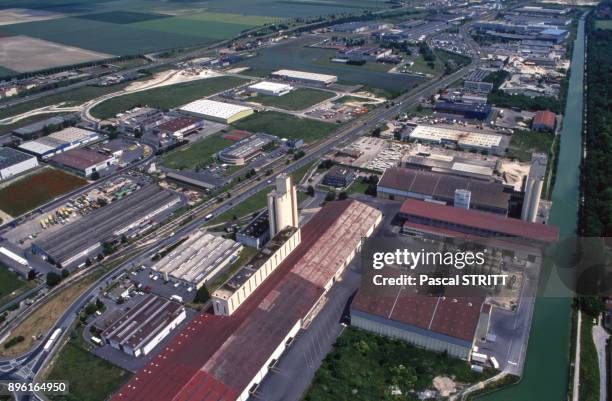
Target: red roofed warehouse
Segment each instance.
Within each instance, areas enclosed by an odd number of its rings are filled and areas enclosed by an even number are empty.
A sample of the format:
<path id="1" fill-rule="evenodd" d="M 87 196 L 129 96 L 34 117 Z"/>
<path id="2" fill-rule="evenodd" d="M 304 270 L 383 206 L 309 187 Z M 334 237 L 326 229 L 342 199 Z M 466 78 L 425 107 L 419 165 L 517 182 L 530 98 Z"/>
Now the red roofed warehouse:
<path id="1" fill-rule="evenodd" d="M 86 177 L 90 177 L 95 172 L 101 172 L 113 164 L 118 163 L 114 155 L 107 155 L 85 148 L 77 148 L 58 154 L 51 159 L 51 162 L 80 175 Z"/>
<path id="2" fill-rule="evenodd" d="M 554 112 L 548 111 L 537 111 L 533 119 L 532 124 L 532 129 L 536 131 L 549 132 L 554 132 L 556 125 L 556 116 Z"/>
<path id="3" fill-rule="evenodd" d="M 461 208 L 416 200 L 406 200 L 400 210 L 400 217 L 405 219 L 403 231 L 409 233 L 431 233 L 449 237 L 461 237 L 472 235 L 476 237 L 525 240 L 529 242 L 534 241 L 541 243 L 550 243 L 558 240 L 559 234 L 557 227 L 510 218 L 496 214 Z"/>
<path id="4" fill-rule="evenodd" d="M 380 211 L 357 201 L 337 201 L 327 205 L 301 229 L 301 242 L 237 309 L 231 316 L 218 316 L 203 312 L 169 343 L 163 351 L 155 357 L 115 394 L 112 401 L 246 401 L 300 330 L 317 312 L 319 303 L 324 302 L 326 292 L 333 285 L 361 247 L 362 238 L 370 236 L 383 217 Z"/>
<path id="5" fill-rule="evenodd" d="M 351 324 L 356 327 L 382 335 L 400 339 L 421 347 L 440 352 L 446 352 L 450 355 L 468 360 L 475 339 L 486 336 L 490 318 L 490 305 L 484 303 L 484 297 L 457 297 L 443 296 L 437 297 L 418 294 L 413 287 L 399 287 L 395 296 L 368 296 L 362 290 L 357 294 L 351 306 Z"/>

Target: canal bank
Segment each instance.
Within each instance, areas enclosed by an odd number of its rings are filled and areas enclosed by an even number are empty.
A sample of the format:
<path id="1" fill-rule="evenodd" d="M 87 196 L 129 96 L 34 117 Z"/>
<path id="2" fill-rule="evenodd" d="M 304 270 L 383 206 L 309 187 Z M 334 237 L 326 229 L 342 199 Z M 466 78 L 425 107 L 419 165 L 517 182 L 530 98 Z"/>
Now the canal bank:
<path id="1" fill-rule="evenodd" d="M 572 296 L 569 292 L 564 296 L 559 296 L 560 283 L 556 274 L 542 275 L 540 286 L 541 290 L 536 300 L 524 371 L 521 381 L 516 385 L 479 398 L 478 401 L 563 401 L 567 399 L 568 377 L 570 359 L 569 354 Z M 576 234 L 580 192 L 580 168 L 582 153 L 583 99 L 585 52 L 585 18 L 583 15 L 579 21 L 576 38 L 574 43 L 568 92 L 561 138 L 556 177 L 552 197 L 553 205 L 550 217 L 550 223 L 559 227 L 561 238 L 567 238 Z"/>

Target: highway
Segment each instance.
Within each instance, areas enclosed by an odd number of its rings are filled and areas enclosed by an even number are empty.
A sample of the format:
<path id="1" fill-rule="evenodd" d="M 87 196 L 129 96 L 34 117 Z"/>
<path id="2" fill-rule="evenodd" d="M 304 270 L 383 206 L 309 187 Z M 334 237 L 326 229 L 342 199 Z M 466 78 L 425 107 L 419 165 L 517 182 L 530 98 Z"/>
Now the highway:
<path id="1" fill-rule="evenodd" d="M 316 160 L 336 147 L 347 141 L 369 133 L 382 121 L 392 120 L 404 110 L 413 106 L 422 98 L 428 97 L 464 76 L 469 71 L 481 63 L 476 55 L 470 64 L 453 73 L 428 83 L 394 99 L 391 104 L 381 106 L 353 122 L 341 128 L 328 139 L 307 149 L 304 157 L 288 165 L 281 159 L 273 163 L 273 174 L 258 181 L 244 182 L 232 190 L 232 196 L 221 203 L 214 198 L 194 208 L 187 213 L 128 247 L 120 255 L 125 255 L 137 249 L 140 253 L 108 272 L 78 298 L 56 322 L 39 345 L 16 359 L 0 361 L 0 380 L 16 380 L 30 382 L 35 382 L 38 374 L 58 349 L 59 338 L 48 352 L 44 350 L 44 345 L 56 329 L 62 329 L 62 337 L 66 334 L 76 318 L 79 311 L 93 298 L 97 296 L 107 281 L 130 268 L 141 264 L 162 249 L 199 227 L 206 221 L 205 216 L 211 213 L 216 216 L 228 210 L 269 186 L 279 173 L 290 173 Z M 32 400 L 32 395 L 24 394 L 16 394 L 16 400 Z M 159 239 L 151 244 L 146 242 L 155 237 Z M 181 226 L 180 223 L 191 217 L 189 222 Z M 473 47 L 474 55 L 478 54 L 477 48 Z M 160 239 L 160 235 L 165 235 L 172 233 Z M 225 198 L 223 193 L 220 197 Z"/>

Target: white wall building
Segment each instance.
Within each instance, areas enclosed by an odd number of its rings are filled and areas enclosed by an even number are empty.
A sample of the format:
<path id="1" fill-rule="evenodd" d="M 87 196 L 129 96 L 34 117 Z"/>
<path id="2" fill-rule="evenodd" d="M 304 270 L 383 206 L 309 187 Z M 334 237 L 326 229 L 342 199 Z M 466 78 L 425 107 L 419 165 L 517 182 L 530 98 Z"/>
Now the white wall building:
<path id="1" fill-rule="evenodd" d="M 268 204 L 270 228 L 270 236 L 272 237 L 282 230 L 287 227 L 298 227 L 299 223 L 297 209 L 297 196 L 295 187 L 292 183 L 291 175 L 281 174 L 276 179 L 276 189 L 268 194 Z"/>
<path id="2" fill-rule="evenodd" d="M 260 94 L 272 96 L 281 96 L 286 94 L 295 89 L 290 85 L 280 83 L 265 81 L 249 86 L 249 90 Z"/>
<path id="3" fill-rule="evenodd" d="M 0 150 L 0 180 L 4 180 L 34 168 L 38 167 L 37 158 L 26 153 L 18 151 L 14 149 L 6 147 L 2 147 Z"/>
<path id="4" fill-rule="evenodd" d="M 228 103 L 221 102 L 205 99 L 200 99 L 185 105 L 180 108 L 180 111 L 198 117 L 212 121 L 220 122 L 225 124 L 229 124 L 241 119 L 253 113 L 253 109 L 249 107 Z"/>

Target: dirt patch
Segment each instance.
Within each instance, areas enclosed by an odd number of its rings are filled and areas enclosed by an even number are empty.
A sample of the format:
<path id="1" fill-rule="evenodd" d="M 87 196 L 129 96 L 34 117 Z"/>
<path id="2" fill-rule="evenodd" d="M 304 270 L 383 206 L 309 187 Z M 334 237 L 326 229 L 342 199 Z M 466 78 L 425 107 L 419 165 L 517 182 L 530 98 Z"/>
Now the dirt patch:
<path id="1" fill-rule="evenodd" d="M 68 46 L 40 39 L 30 37 L 22 35 L 10 36 L 0 37 L 0 55 L 1 65 L 6 68 L 19 72 L 30 72 L 59 66 L 75 64 L 104 59 L 112 58 L 113 55 L 87 50 L 76 47 Z"/>

